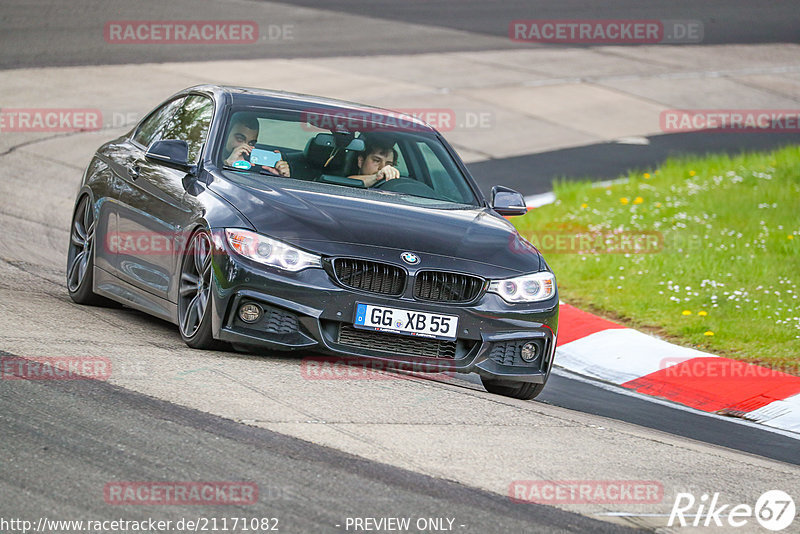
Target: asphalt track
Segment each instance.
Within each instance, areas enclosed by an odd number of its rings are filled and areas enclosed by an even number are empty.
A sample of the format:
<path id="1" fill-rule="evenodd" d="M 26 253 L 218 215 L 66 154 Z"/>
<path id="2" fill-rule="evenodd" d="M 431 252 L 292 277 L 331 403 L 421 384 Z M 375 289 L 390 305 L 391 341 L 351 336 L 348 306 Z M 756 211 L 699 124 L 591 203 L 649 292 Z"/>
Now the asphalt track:
<path id="1" fill-rule="evenodd" d="M 750 151 L 768 151 L 787 145 L 800 143 L 800 133 L 724 133 L 701 131 L 689 133 L 657 135 L 641 139 L 642 143 L 630 143 L 610 142 L 508 158 L 482 161 L 468 165 L 470 172 L 487 195 L 493 185 L 500 183 L 517 190 L 527 196 L 552 191 L 554 182 L 561 180 L 573 181 L 613 179 L 633 171 L 646 171 L 656 168 L 669 157 L 689 157 L 717 153 L 737 154 Z"/>
<path id="2" fill-rule="evenodd" d="M 740 0 L 729 0 L 710 2 L 699 2 L 691 0 L 662 0 L 643 2 L 635 0 L 618 0 L 598 2 L 588 2 L 584 0 L 561 0 L 557 2 L 542 0 L 510 0 L 498 1 L 476 0 L 440 0 L 436 1 L 416 0 L 401 2 L 390 0 L 340 0 L 329 2 L 318 0 L 291 0 L 291 4 L 358 14 L 367 14 L 387 20 L 449 27 L 453 29 L 501 37 L 508 36 L 509 21 L 520 19 L 663 19 L 699 20 L 704 24 L 704 44 L 719 44 L 781 42 L 797 42 L 800 38 L 800 13 L 795 2 L 787 0 L 762 4 Z"/>
<path id="3" fill-rule="evenodd" d="M 79 2 L 49 2 L 45 0 L 4 0 L 0 24 L 0 68 L 114 64 L 225 59 L 284 58 L 418 53 L 523 48 L 539 45 L 511 42 L 508 37 L 509 23 L 515 19 L 660 19 L 700 20 L 704 27 L 703 44 L 800 42 L 800 13 L 794 0 L 784 0 L 762 3 L 745 0 L 724 0 L 705 2 L 690 0 L 646 2 L 623 0 L 596 2 L 577 0 L 551 2 L 540 0 L 487 1 L 483 0 L 378 0 L 264 2 L 256 0 L 231 0 L 224 2 L 205 0 L 137 0 L 91 0 Z M 165 46 L 150 44 L 108 46 L 103 37 L 105 23 L 111 20 L 253 20 L 259 24 L 261 35 L 257 44 L 214 46 L 195 45 Z"/>
<path id="4" fill-rule="evenodd" d="M 551 376 L 546 389 L 536 400 L 542 402 L 569 409 L 627 422 L 700 441 L 767 457 L 792 464 L 800 464 L 800 447 L 796 438 L 770 432 L 755 425 L 739 425 L 727 418 L 710 416 L 693 410 L 683 410 L 669 403 L 654 403 L 651 399 L 636 395 L 615 387 L 604 388 L 591 381 L 578 381 L 574 375 L 564 372 Z"/>
<path id="5" fill-rule="evenodd" d="M 123 518 L 137 522 L 151 517 L 178 522 L 181 518 L 214 517 L 277 518 L 280 532 L 343 532 L 348 517 L 451 518 L 456 533 L 523 532 L 530 529 L 565 532 L 627 532 L 633 530 L 539 504 L 517 504 L 501 496 L 363 459 L 342 452 L 168 403 L 98 381 L 39 381 L 18 380 L 5 382 L 0 390 L 0 421 L 2 425 L 3 470 L 0 479 L 0 518 L 22 518 L 37 523 L 40 517 L 64 520 Z M 164 480 L 245 481 L 258 485 L 259 499 L 253 505 L 186 506 L 139 506 L 107 504 L 102 489 L 108 482 Z"/>

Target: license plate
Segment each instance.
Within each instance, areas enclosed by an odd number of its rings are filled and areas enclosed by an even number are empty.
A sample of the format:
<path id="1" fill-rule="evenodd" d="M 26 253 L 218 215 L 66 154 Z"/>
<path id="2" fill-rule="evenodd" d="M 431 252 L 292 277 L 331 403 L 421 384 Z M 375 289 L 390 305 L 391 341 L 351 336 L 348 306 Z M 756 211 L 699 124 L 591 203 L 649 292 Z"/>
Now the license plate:
<path id="1" fill-rule="evenodd" d="M 357 303 L 354 325 L 356 328 L 438 339 L 455 340 L 457 336 L 458 316 L 445 315 Z"/>

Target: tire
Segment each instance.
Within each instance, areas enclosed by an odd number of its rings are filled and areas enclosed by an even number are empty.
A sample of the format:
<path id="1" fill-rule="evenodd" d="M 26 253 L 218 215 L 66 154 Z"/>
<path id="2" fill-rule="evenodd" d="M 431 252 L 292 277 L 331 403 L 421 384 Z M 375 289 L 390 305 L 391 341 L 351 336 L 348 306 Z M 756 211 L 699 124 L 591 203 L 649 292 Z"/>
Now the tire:
<path id="1" fill-rule="evenodd" d="M 491 393 L 513 398 L 524 400 L 531 400 L 537 397 L 541 393 L 546 384 L 539 384 L 524 382 L 520 382 L 505 380 L 489 379 L 481 377 L 482 384 L 487 391 Z"/>
<path id="2" fill-rule="evenodd" d="M 70 242 L 68 250 L 66 275 L 67 287 L 69 295 L 74 302 L 84 305 L 119 307 L 118 303 L 94 293 L 93 288 L 93 268 L 95 237 L 95 220 L 93 206 L 89 195 L 84 195 L 76 206 L 71 223 L 70 234 Z"/>
<path id="3" fill-rule="evenodd" d="M 180 333 L 183 340 L 189 347 L 204 350 L 213 350 L 226 348 L 224 343 L 214 339 L 212 331 L 211 308 L 213 293 L 211 286 L 212 280 L 212 248 L 210 235 L 207 230 L 203 229 L 194 233 L 191 239 L 181 262 L 179 284 L 178 309 L 178 324 Z"/>

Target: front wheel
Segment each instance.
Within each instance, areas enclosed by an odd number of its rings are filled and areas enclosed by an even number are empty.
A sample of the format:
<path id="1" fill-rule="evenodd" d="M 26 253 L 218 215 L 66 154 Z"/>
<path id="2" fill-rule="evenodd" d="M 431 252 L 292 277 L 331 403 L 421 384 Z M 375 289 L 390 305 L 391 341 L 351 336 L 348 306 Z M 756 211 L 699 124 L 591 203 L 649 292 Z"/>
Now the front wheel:
<path id="1" fill-rule="evenodd" d="M 213 338 L 211 321 L 212 275 L 212 245 L 209 233 L 205 230 L 200 230 L 192 236 L 181 264 L 179 287 L 178 310 L 179 328 L 182 339 L 188 346 L 198 349 L 215 349 L 222 348 L 224 344 Z"/>
<path id="2" fill-rule="evenodd" d="M 531 400 L 537 397 L 541 393 L 544 388 L 545 384 L 539 384 L 524 382 L 519 382 L 506 380 L 490 379 L 481 377 L 482 384 L 487 391 L 491 393 L 513 398 L 524 400 Z"/>
<path id="3" fill-rule="evenodd" d="M 66 276 L 68 293 L 72 300 L 78 304 L 102 306 L 118 306 L 118 304 L 93 292 L 93 268 L 95 237 L 95 219 L 93 206 L 89 195 L 84 195 L 78 203 L 75 209 L 70 230 L 70 241 L 68 251 Z"/>

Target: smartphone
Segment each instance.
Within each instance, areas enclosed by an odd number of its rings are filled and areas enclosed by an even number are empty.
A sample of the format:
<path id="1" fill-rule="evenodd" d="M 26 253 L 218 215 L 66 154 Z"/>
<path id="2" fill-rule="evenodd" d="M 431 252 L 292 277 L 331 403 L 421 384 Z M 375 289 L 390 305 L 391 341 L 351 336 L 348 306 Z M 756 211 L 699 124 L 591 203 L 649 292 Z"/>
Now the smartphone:
<path id="1" fill-rule="evenodd" d="M 274 167 L 282 158 L 281 153 L 268 150 L 255 148 L 251 151 L 250 158 L 250 164 L 270 167 Z"/>

